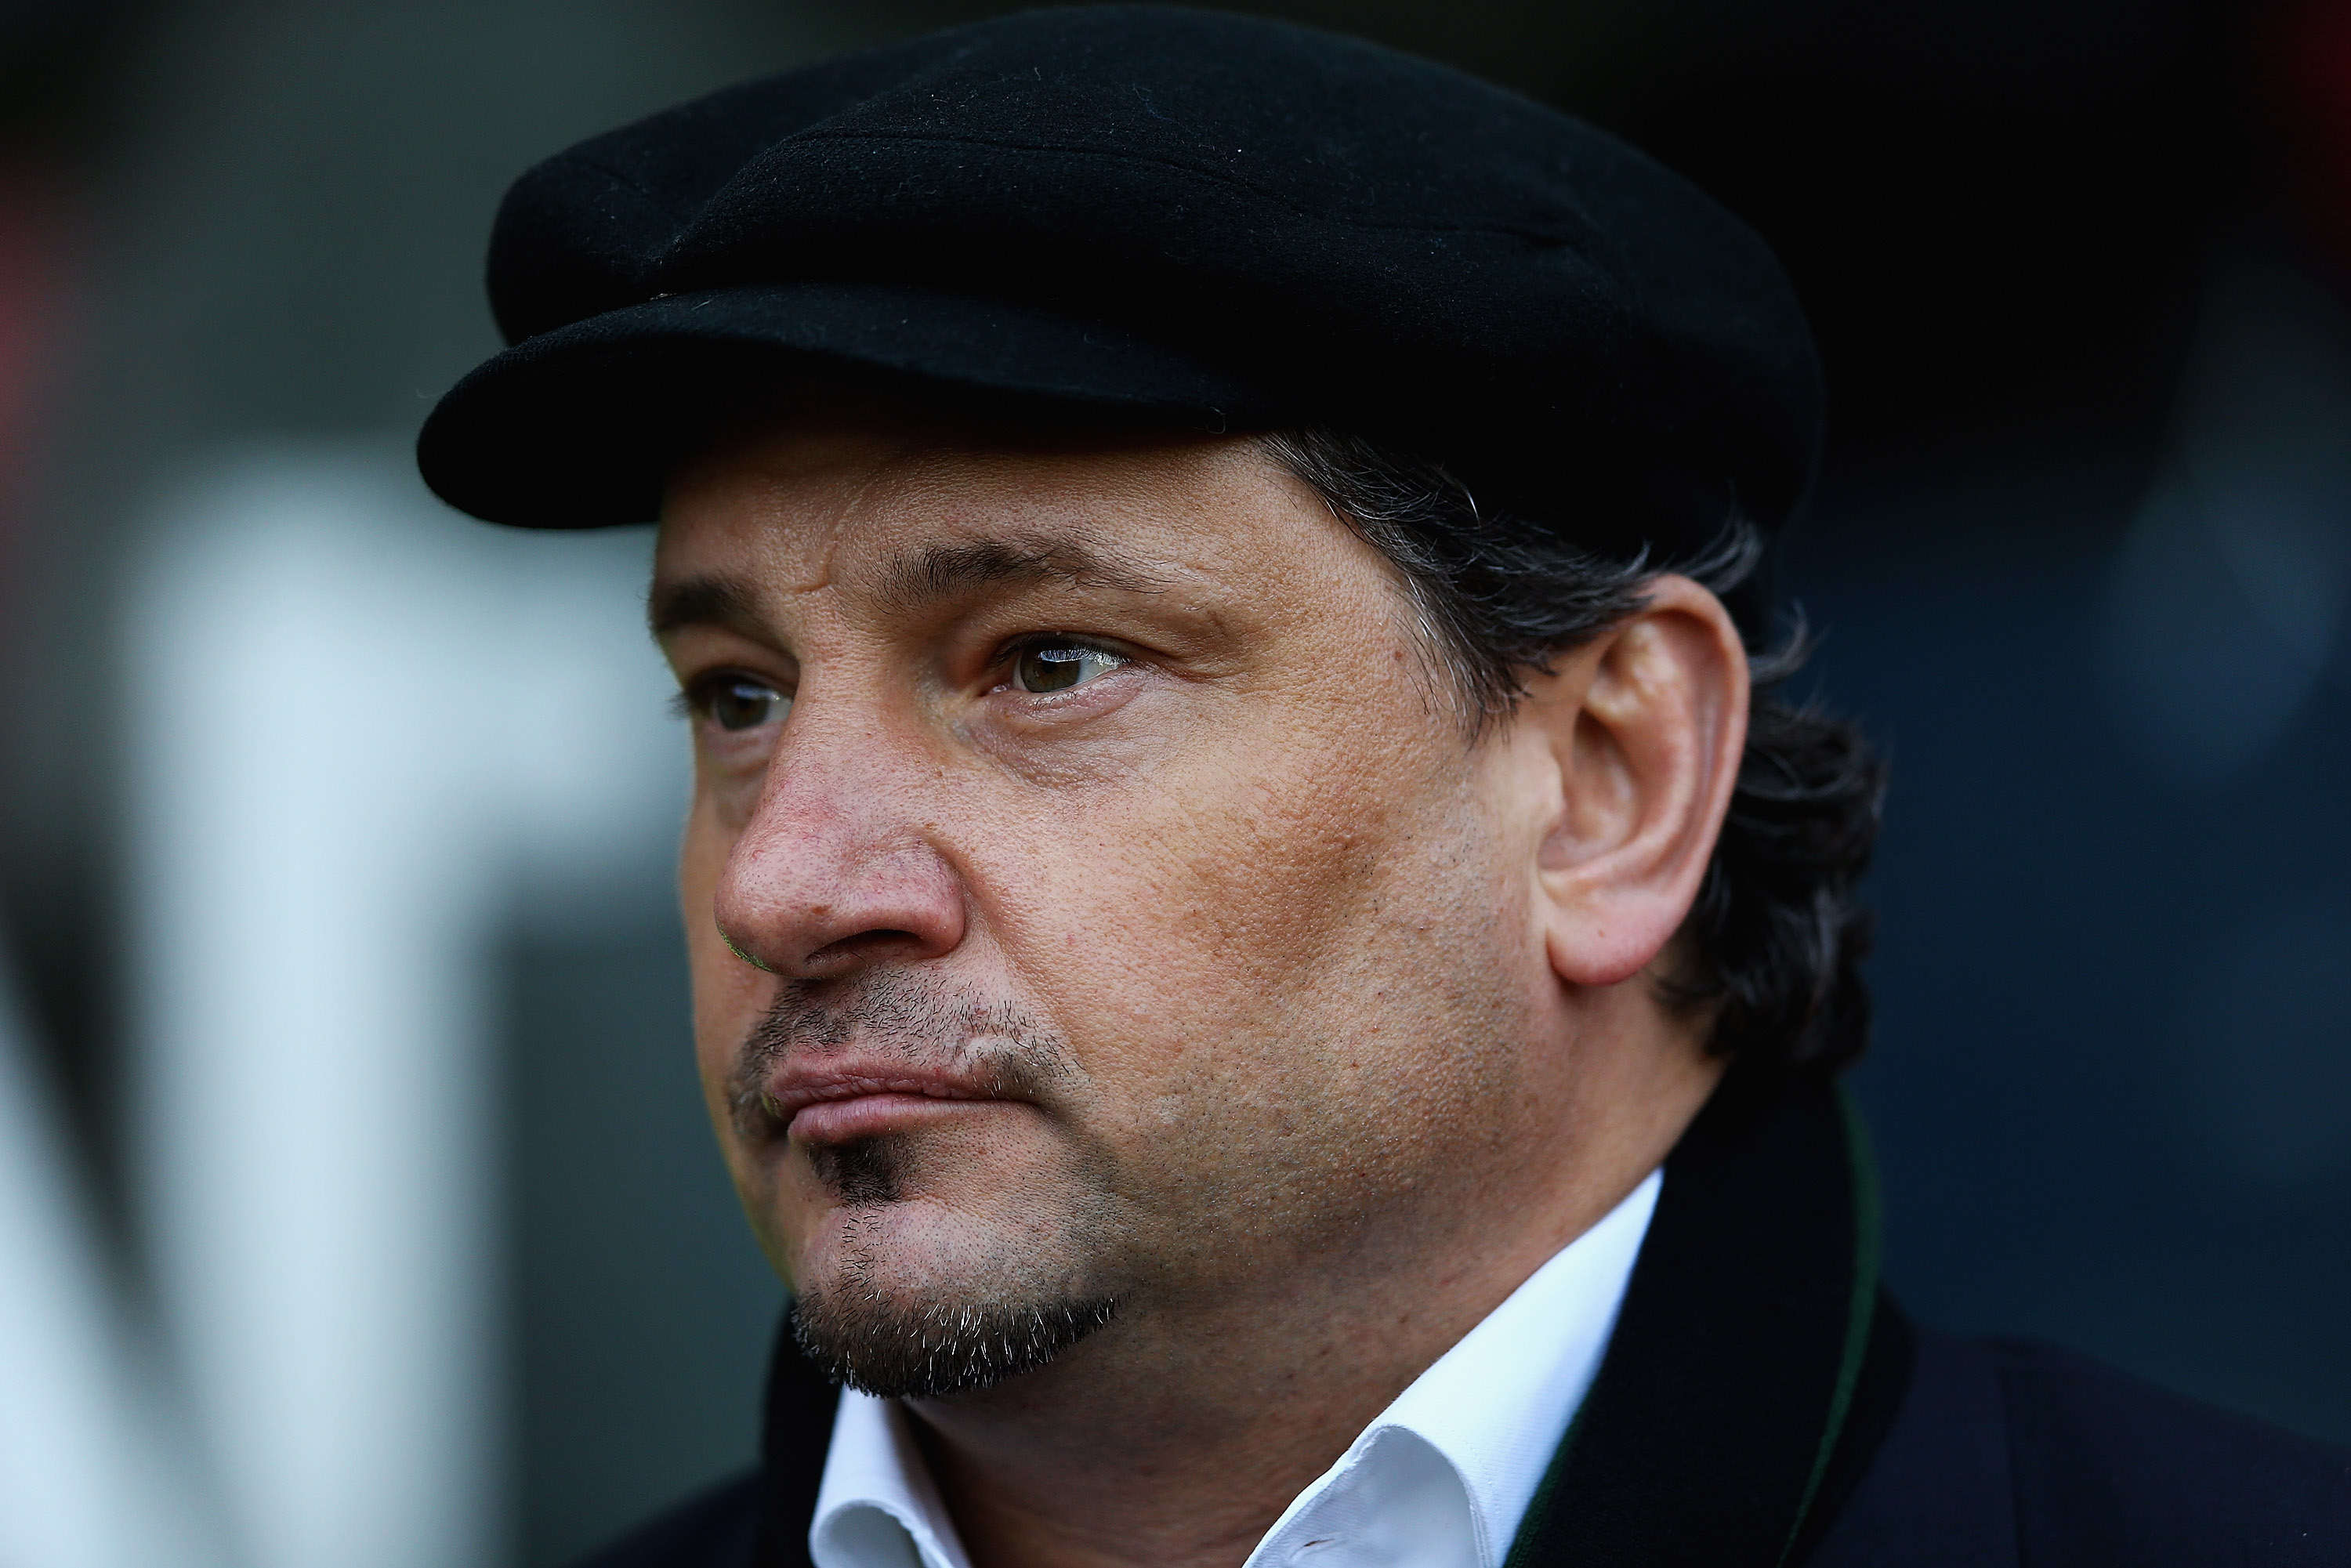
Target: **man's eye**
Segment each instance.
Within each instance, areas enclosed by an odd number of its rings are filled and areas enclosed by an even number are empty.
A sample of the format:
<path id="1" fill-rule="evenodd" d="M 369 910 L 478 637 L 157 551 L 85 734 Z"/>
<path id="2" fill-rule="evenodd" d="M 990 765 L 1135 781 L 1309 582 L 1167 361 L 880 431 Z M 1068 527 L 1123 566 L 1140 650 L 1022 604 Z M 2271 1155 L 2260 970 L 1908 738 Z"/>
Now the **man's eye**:
<path id="1" fill-rule="evenodd" d="M 720 678 L 705 685 L 697 695 L 697 705 L 722 730 L 743 731 L 780 720 L 789 711 L 791 700 L 763 682 L 740 676 Z"/>
<path id="2" fill-rule="evenodd" d="M 1015 660 L 1014 683 L 1023 691 L 1041 693 L 1067 690 L 1087 683 L 1129 662 L 1124 657 L 1093 648 L 1076 645 L 1035 644 L 1022 651 Z"/>

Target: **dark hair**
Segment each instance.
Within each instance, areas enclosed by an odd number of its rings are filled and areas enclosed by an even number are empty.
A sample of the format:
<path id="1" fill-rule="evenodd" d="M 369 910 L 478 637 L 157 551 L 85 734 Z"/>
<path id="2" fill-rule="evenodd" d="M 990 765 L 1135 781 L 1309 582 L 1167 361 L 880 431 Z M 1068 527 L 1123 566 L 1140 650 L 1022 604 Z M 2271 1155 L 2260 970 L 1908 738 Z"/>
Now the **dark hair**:
<path id="1" fill-rule="evenodd" d="M 1779 695 L 1810 649 L 1801 617 L 1779 648 L 1750 657 L 1755 695 L 1734 798 L 1685 930 L 1690 970 L 1664 983 L 1668 1002 L 1716 1009 L 1709 1042 L 1716 1053 L 1754 1066 L 1831 1072 L 1855 1061 L 1866 1046 L 1870 1002 L 1857 967 L 1870 947 L 1871 916 L 1855 902 L 1880 824 L 1886 769 L 1855 727 Z M 1751 581 L 1764 552 L 1761 531 L 1734 515 L 1707 548 L 1684 560 L 1653 559 L 1645 549 L 1624 558 L 1578 547 L 1528 509 L 1484 506 L 1442 465 L 1343 433 L 1310 429 L 1261 435 L 1263 448 L 1395 566 L 1406 582 L 1426 653 L 1452 683 L 1473 736 L 1510 713 L 1523 692 L 1521 678 L 1640 610 L 1646 583 L 1666 571 L 1680 572 L 1725 597 Z"/>

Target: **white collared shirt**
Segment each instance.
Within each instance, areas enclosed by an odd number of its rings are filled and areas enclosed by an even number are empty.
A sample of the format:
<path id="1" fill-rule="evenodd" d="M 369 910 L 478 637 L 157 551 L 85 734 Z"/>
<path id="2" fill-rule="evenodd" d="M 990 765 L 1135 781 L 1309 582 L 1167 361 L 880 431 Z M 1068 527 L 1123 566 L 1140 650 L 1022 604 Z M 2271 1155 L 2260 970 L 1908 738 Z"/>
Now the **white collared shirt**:
<path id="1" fill-rule="evenodd" d="M 1652 1174 L 1601 1221 L 1552 1258 L 1398 1396 L 1330 1469 L 1296 1498 L 1249 1556 L 1245 1568 L 1499 1568 L 1561 1439 L 1597 1372 L 1662 1184 L 1662 1170 Z M 810 1535 L 816 1568 L 970 1568 L 947 1511 L 897 1403 L 843 1391 Z"/>

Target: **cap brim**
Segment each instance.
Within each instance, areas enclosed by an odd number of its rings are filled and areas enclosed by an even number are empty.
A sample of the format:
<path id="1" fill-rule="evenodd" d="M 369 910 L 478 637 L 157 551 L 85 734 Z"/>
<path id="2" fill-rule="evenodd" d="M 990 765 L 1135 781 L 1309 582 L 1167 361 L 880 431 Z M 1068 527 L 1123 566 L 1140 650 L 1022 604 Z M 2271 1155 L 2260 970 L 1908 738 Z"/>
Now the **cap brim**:
<path id="1" fill-rule="evenodd" d="M 446 502 L 481 519 L 531 528 L 584 528 L 654 519 L 670 468 L 716 426 L 747 414 L 814 374 L 874 378 L 915 391 L 1032 404 L 1040 416 L 1215 431 L 1282 423 L 1283 399 L 1196 355 L 1104 321 L 997 299 L 893 285 L 797 283 L 673 296 L 604 313 L 526 340 L 486 361 L 450 390 L 427 420 L 418 440 L 419 465 L 429 486 Z"/>

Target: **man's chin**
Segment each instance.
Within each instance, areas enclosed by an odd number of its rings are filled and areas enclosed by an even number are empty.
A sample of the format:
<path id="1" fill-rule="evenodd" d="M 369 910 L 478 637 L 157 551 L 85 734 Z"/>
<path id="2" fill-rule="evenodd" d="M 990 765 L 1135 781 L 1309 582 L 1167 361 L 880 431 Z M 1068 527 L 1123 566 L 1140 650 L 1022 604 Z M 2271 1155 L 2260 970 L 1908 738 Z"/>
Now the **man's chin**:
<path id="1" fill-rule="evenodd" d="M 793 1326 L 803 1350 L 838 1381 L 882 1396 L 930 1398 L 984 1388 L 1039 1369 L 1113 1320 L 1127 1278 L 1119 1240 L 1132 1229 L 1114 1221 L 1105 1178 L 1049 1151 L 966 1147 L 935 1137 L 877 1139 L 810 1154 L 816 1203 L 797 1227 Z"/>
<path id="2" fill-rule="evenodd" d="M 792 1327 L 799 1346 L 834 1380 L 868 1394 L 889 1398 L 934 1398 L 978 1390 L 1039 1369 L 1113 1320 L 1117 1308 L 1114 1296 L 1027 1300 L 887 1293 L 853 1276 L 825 1287 L 806 1289 L 793 1303 Z"/>

